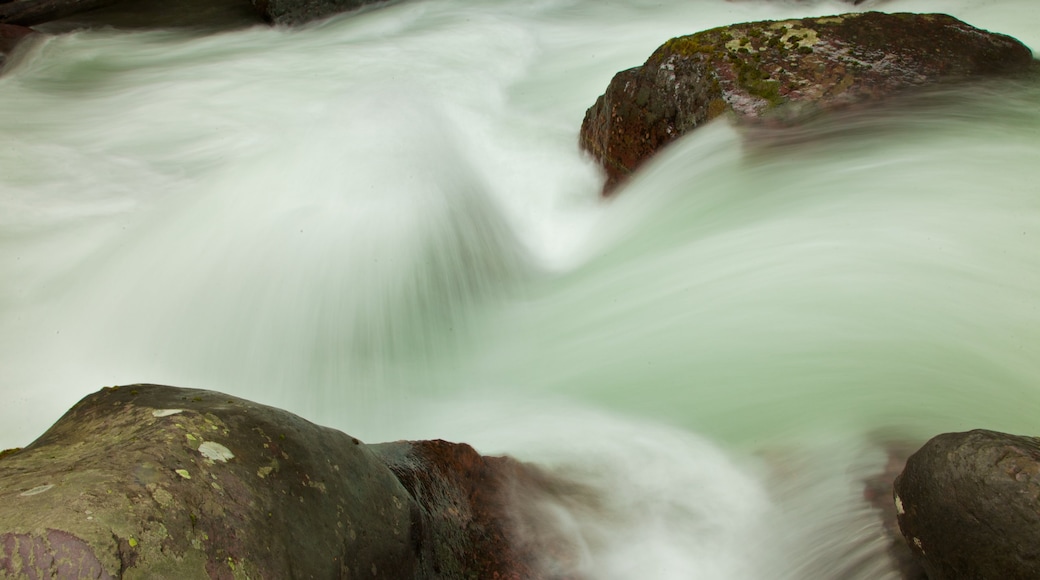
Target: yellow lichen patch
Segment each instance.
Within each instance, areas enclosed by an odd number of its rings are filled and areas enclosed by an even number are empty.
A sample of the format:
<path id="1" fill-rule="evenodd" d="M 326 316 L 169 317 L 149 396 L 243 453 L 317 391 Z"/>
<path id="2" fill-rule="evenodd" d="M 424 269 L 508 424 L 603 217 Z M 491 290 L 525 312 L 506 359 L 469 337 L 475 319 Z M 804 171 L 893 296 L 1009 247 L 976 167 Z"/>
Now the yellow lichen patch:
<path id="1" fill-rule="evenodd" d="M 309 475 L 305 475 L 305 480 L 306 485 L 312 488 L 320 490 L 322 493 L 326 493 L 326 485 L 322 482 L 316 482 L 310 479 Z"/>
<path id="2" fill-rule="evenodd" d="M 162 487 L 157 487 L 150 492 L 154 500 L 162 507 L 167 508 L 174 505 L 174 498 L 172 494 Z"/>
<path id="3" fill-rule="evenodd" d="M 176 474 L 185 479 L 191 479 L 191 477 L 189 473 L 186 469 L 176 469 L 175 472 Z"/>
<path id="4" fill-rule="evenodd" d="M 708 106 L 708 115 L 707 119 L 709 120 L 719 116 L 725 112 L 727 107 L 725 100 L 721 99 L 713 99 Z"/>
<path id="5" fill-rule="evenodd" d="M 697 34 L 670 39 L 661 47 L 667 51 L 693 57 L 694 54 L 711 54 L 717 50 L 716 46 L 712 44 L 711 40 L 707 37 L 707 33 L 697 33 Z"/>
<path id="6" fill-rule="evenodd" d="M 257 469 L 257 476 L 262 479 L 263 479 L 272 472 L 274 468 L 270 466 L 265 466 Z"/>
<path id="7" fill-rule="evenodd" d="M 739 31 L 734 30 L 732 39 L 725 43 L 725 48 L 731 51 L 735 51 L 743 47 L 748 47 L 749 43 L 748 38 Z"/>
<path id="8" fill-rule="evenodd" d="M 790 28 L 782 35 L 780 40 L 786 44 L 790 43 L 800 47 L 811 47 L 817 43 L 819 39 L 816 30 L 808 28 Z"/>

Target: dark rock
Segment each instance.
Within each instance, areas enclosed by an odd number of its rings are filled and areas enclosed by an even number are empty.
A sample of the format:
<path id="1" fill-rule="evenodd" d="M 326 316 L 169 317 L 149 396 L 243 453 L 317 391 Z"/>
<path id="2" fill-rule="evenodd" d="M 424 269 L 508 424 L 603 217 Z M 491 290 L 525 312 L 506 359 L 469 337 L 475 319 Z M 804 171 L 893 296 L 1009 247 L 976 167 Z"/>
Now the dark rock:
<path id="1" fill-rule="evenodd" d="M 0 2 L 0 23 L 28 26 L 49 24 L 48 32 L 61 32 L 73 29 L 109 26 L 140 29 L 176 27 L 180 28 L 225 29 L 251 25 L 261 22 L 286 25 L 295 25 L 332 16 L 390 0 L 12 0 L 8 2 Z"/>
<path id="2" fill-rule="evenodd" d="M 146 385 L 105 389 L 83 399 L 32 445 L 0 456 L 0 576 L 117 578 L 124 576 L 158 578 L 395 578 L 482 577 L 535 577 L 530 559 L 512 547 L 508 529 L 516 508 L 502 491 L 538 472 L 508 458 L 483 458 L 468 446 L 437 441 L 368 446 L 341 432 L 312 424 L 287 412 L 215 392 Z"/>
<path id="3" fill-rule="evenodd" d="M 333 15 L 358 9 L 368 5 L 385 2 L 389 0 L 252 0 L 255 7 L 265 21 L 275 24 L 294 25 L 329 17 Z"/>
<path id="4" fill-rule="evenodd" d="M 913 445 L 900 441 L 882 443 L 887 453 L 887 460 L 881 471 L 864 480 L 863 498 L 877 510 L 881 519 L 883 536 L 888 546 L 888 553 L 895 568 L 904 580 L 924 580 L 926 576 L 924 569 L 909 549 L 898 527 L 897 511 L 892 498 L 892 492 L 895 480 L 905 467 L 907 459 L 919 445 Z"/>
<path id="5" fill-rule="evenodd" d="M 483 457 L 468 445 L 435 440 L 429 441 L 388 443 L 370 446 L 383 459 L 416 501 L 422 516 L 412 520 L 424 522 L 422 529 L 413 529 L 413 540 L 430 550 L 420 550 L 429 561 L 421 562 L 438 577 L 451 578 L 467 577 L 512 579 L 567 578 L 568 559 L 578 551 L 568 547 L 566 539 L 556 536 L 551 522 L 538 511 L 538 505 L 550 498 L 563 499 L 581 492 L 578 487 L 507 457 Z"/>
<path id="6" fill-rule="evenodd" d="M 144 30 L 177 28 L 209 32 L 238 29 L 263 24 L 249 0 L 120 0 L 109 5 L 88 11 L 66 15 L 59 19 L 49 21 L 37 28 L 43 32 L 60 33 L 75 30 L 109 27 Z"/>
<path id="7" fill-rule="evenodd" d="M 900 528 L 910 548 L 932 580 L 957 579 L 981 579 L 1020 580 L 1040 578 L 1040 439 L 979 430 L 969 432 L 942 434 L 932 439 L 910 457 L 904 470 L 895 483 L 895 503 Z"/>
<path id="8" fill-rule="evenodd" d="M 1013 38 L 980 30 L 949 16 L 938 14 L 890 14 L 867 12 L 826 17 L 732 25 L 669 40 L 651 55 L 644 65 L 617 73 L 605 92 L 587 112 L 581 128 L 580 144 L 606 168 L 606 194 L 660 149 L 691 130 L 729 111 L 744 123 L 792 124 L 821 112 L 887 97 L 908 88 L 974 76 L 1026 71 L 1032 63 L 1031 50 Z"/>
<path id="9" fill-rule="evenodd" d="M 0 23 L 13 24 L 25 26 L 32 26 L 61 18 L 111 5 L 116 3 L 120 0 L 15 0 L 0 4 Z"/>
<path id="10" fill-rule="evenodd" d="M 24 26 L 7 24 L 0 24 L 0 65 L 2 65 L 6 59 L 7 55 L 9 55 L 21 41 L 30 36 L 35 34 L 35 31 L 30 28 Z"/>

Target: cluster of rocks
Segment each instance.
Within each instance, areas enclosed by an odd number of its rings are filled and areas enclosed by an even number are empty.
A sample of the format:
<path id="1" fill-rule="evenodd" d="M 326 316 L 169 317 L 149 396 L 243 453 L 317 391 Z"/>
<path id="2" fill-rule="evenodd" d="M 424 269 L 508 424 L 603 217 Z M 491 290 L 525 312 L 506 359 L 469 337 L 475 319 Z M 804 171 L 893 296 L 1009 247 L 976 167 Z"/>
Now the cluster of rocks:
<path id="1" fill-rule="evenodd" d="M 316 425 L 285 411 L 216 392 L 151 385 L 106 388 L 81 400 L 31 446 L 0 456 L 0 577 L 116 578 L 123 577 L 170 578 L 564 578 L 544 571 L 539 556 L 559 548 L 539 543 L 538 518 L 523 506 L 534 503 L 561 483 L 535 467 L 504 457 L 483 457 L 468 445 L 436 441 L 400 442 L 369 445 L 339 431 Z"/>

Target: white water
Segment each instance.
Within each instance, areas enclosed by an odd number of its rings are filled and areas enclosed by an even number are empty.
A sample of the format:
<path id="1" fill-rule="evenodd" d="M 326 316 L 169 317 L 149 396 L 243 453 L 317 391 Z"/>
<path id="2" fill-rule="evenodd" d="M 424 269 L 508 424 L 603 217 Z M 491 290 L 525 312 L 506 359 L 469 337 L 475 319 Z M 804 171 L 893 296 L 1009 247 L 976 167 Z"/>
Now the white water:
<path id="1" fill-rule="evenodd" d="M 1030 434 L 1040 400 L 1040 251 L 1040 88 L 1002 84 L 932 99 L 886 116 L 861 115 L 806 129 L 806 139 L 773 148 L 748 147 L 731 127 L 718 122 L 668 150 L 610 203 L 599 200 L 600 175 L 575 146 L 582 116 L 618 70 L 639 64 L 666 38 L 731 22 L 842 12 L 848 4 L 705 0 L 701 2 L 431 0 L 403 3 L 291 31 L 260 28 L 221 34 L 86 32 L 48 38 L 0 77 L 0 448 L 28 444 L 78 399 L 104 385 L 149 382 L 219 390 L 285 408 L 369 441 L 441 437 L 548 465 L 598 492 L 599 510 L 564 503 L 554 508 L 562 534 L 581 555 L 574 569 L 590 578 L 890 578 L 876 517 L 862 499 L 862 480 L 885 461 L 877 440 L 983 427 Z M 1040 15 L 1029 0 L 949 1 L 944 11 L 1040 48 Z M 875 6 L 891 11 L 934 10 L 931 1 L 896 0 Z"/>

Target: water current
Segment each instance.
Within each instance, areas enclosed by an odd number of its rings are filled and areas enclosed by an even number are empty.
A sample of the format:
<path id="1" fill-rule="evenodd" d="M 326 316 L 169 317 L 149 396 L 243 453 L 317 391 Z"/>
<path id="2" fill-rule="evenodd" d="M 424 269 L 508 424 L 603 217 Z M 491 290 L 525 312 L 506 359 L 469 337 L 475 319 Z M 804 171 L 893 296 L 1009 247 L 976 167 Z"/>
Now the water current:
<path id="1" fill-rule="evenodd" d="M 617 71 L 637 65 L 668 38 L 728 23 L 849 11 L 844 2 L 585 0 L 425 0 L 391 5 L 294 29 L 258 27 L 223 32 L 92 30 L 47 37 L 8 65 L 0 85 L 0 448 L 26 445 L 81 397 L 105 385 L 150 382 L 217 390 L 281 407 L 368 441 L 440 437 L 539 463 L 586 484 L 599 497 L 597 511 L 557 506 L 559 525 L 580 554 L 574 572 L 605 579 L 757 579 L 894 578 L 875 511 L 863 498 L 863 479 L 882 468 L 887 440 L 920 441 L 939 432 L 983 427 L 1031 435 L 1040 401 L 1040 83 L 993 82 L 932 93 L 891 108 L 822 119 L 781 135 L 747 135 L 722 119 L 670 147 L 609 202 L 599 196 L 603 177 L 576 145 L 582 116 Z M 1040 14 L 1029 0 L 948 0 L 942 11 L 1040 48 Z M 921 12 L 936 10 L 927 0 L 893 0 L 856 7 Z"/>

